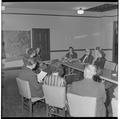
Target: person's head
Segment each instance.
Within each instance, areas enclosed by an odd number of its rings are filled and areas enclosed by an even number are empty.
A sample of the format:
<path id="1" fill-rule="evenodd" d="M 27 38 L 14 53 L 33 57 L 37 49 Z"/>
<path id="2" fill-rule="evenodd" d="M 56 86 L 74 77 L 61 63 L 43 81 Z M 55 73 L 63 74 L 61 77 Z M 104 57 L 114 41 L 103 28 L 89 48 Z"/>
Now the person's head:
<path id="1" fill-rule="evenodd" d="M 33 58 L 29 58 L 27 62 L 26 66 L 28 66 L 32 69 L 35 68 L 36 64 L 36 63 Z"/>
<path id="2" fill-rule="evenodd" d="M 96 47 L 96 50 L 101 50 L 101 48 L 100 47 Z"/>
<path id="3" fill-rule="evenodd" d="M 32 48 L 31 47 L 28 51 L 28 54 L 31 58 L 35 56 L 36 54 L 35 50 Z"/>
<path id="4" fill-rule="evenodd" d="M 85 49 L 85 53 L 86 55 L 90 55 L 91 54 L 91 50 L 89 49 Z"/>
<path id="5" fill-rule="evenodd" d="M 96 75 L 96 67 L 94 65 L 90 65 L 90 64 L 86 66 L 84 70 L 84 78 L 90 80 L 88 79 L 93 79 L 93 76 Z"/>
<path id="6" fill-rule="evenodd" d="M 60 70 L 63 70 L 61 66 L 61 64 L 60 64 L 58 59 L 54 59 L 56 60 L 53 60 L 50 66 L 51 73 L 58 73 L 60 77 L 62 75 L 62 71 Z"/>
<path id="7" fill-rule="evenodd" d="M 69 53 L 73 53 L 74 52 L 74 48 L 70 46 L 69 49 Z"/>

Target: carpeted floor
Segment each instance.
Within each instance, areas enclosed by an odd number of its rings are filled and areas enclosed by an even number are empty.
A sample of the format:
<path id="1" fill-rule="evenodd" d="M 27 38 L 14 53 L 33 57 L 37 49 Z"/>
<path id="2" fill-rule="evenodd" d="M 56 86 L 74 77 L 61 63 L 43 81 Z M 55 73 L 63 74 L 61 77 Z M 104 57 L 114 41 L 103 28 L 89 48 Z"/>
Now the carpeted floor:
<path id="1" fill-rule="evenodd" d="M 30 114 L 26 111 L 25 110 L 22 114 L 21 98 L 19 94 L 18 89 L 16 82 L 16 79 L 15 79 L 19 71 L 20 70 L 8 70 L 4 72 L 4 78 L 2 80 L 3 84 L 2 89 L 2 103 L 1 101 L 2 109 L 2 117 L 28 117 L 29 115 Z M 45 117 L 46 115 L 46 111 L 45 104 L 40 102 L 38 102 L 38 103 L 34 105 L 33 110 L 34 110 L 33 117 Z"/>

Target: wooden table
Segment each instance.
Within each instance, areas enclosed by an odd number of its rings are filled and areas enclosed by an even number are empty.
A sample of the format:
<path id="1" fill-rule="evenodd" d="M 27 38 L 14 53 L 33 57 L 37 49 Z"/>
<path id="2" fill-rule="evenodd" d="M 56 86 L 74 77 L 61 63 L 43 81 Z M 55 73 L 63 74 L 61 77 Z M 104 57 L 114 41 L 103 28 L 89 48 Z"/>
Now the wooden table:
<path id="1" fill-rule="evenodd" d="M 105 80 L 113 83 L 118 84 L 118 76 L 112 76 L 112 71 L 110 70 L 104 69 L 102 75 L 100 75 L 100 79 L 101 78 Z M 83 72 L 85 67 L 85 64 L 81 64 L 81 63 L 77 61 L 75 62 L 66 62 L 60 61 L 62 65 L 66 66 L 73 69 Z"/>
<path id="2" fill-rule="evenodd" d="M 105 80 L 113 83 L 118 84 L 118 75 L 114 76 L 113 77 L 113 72 L 112 71 L 107 69 L 103 69 L 103 71 L 101 72 L 103 72 L 101 76 L 100 77 Z"/>
<path id="3" fill-rule="evenodd" d="M 78 61 L 76 62 L 61 62 L 61 64 L 70 68 L 83 72 L 85 67 L 85 65 L 80 63 Z"/>

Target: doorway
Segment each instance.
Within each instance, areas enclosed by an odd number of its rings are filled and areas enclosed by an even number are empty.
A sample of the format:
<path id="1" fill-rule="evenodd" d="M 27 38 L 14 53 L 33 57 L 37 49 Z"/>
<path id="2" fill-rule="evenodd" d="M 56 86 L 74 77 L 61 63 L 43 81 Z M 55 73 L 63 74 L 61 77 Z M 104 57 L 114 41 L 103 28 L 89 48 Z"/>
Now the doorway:
<path id="1" fill-rule="evenodd" d="M 113 24 L 113 62 L 118 63 L 118 21 L 114 21 Z"/>
<path id="2" fill-rule="evenodd" d="M 37 28 L 33 28 L 32 31 L 32 47 L 35 48 L 40 48 L 41 50 L 41 57 L 42 61 L 49 60 L 50 60 L 50 29 L 45 29 Z"/>

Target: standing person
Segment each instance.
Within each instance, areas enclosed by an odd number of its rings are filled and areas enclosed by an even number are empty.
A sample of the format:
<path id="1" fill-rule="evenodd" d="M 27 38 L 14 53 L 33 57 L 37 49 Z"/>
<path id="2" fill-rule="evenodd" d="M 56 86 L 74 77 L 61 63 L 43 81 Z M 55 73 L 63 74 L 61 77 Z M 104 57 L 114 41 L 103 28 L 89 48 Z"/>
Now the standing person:
<path id="1" fill-rule="evenodd" d="M 92 64 L 92 62 L 94 58 L 92 55 L 92 53 L 90 49 L 85 49 L 85 55 L 82 55 L 84 56 L 79 59 L 81 63 L 85 63 Z"/>
<path id="2" fill-rule="evenodd" d="M 41 66 L 42 64 L 43 66 L 43 63 L 41 57 L 41 52 L 40 48 L 38 48 L 35 50 L 35 53 L 34 57 L 33 57 L 36 63 L 36 67 L 33 69 L 37 72 L 41 72 L 39 70 Z"/>
<path id="3" fill-rule="evenodd" d="M 29 48 L 28 50 L 27 48 L 25 55 L 24 54 L 23 59 L 24 65 L 26 65 L 29 58 L 31 57 L 31 58 L 35 56 L 35 52 L 33 48 Z"/>
<path id="4" fill-rule="evenodd" d="M 69 50 L 65 57 L 68 58 L 72 59 L 73 58 L 77 58 L 78 57 L 77 54 L 74 50 L 74 48 L 70 46 L 69 49 Z"/>
<path id="5" fill-rule="evenodd" d="M 28 81 L 30 86 L 31 94 L 32 97 L 43 97 L 42 83 L 38 83 L 37 78 L 37 74 L 32 71 L 34 70 L 32 70 L 36 65 L 36 63 L 35 63 L 33 58 L 29 58 L 27 63 L 26 66 L 25 65 L 19 73 L 18 77 L 22 80 Z"/>
<path id="6" fill-rule="evenodd" d="M 104 103 L 105 103 L 106 99 L 105 87 L 104 86 L 102 83 L 95 82 L 93 79 L 93 76 L 96 75 L 96 67 L 93 65 L 87 65 L 84 70 L 84 79 L 80 81 L 73 82 L 71 86 L 68 87 L 68 92 L 78 95 L 83 96 L 96 97 L 97 101 L 96 113 L 96 117 L 105 117 L 106 115 L 106 111 Z"/>
<path id="7" fill-rule="evenodd" d="M 34 51 L 36 51 L 36 55 L 34 57 L 36 61 L 37 62 L 38 62 L 42 60 L 41 57 L 41 52 L 40 48 L 38 48 Z"/>

